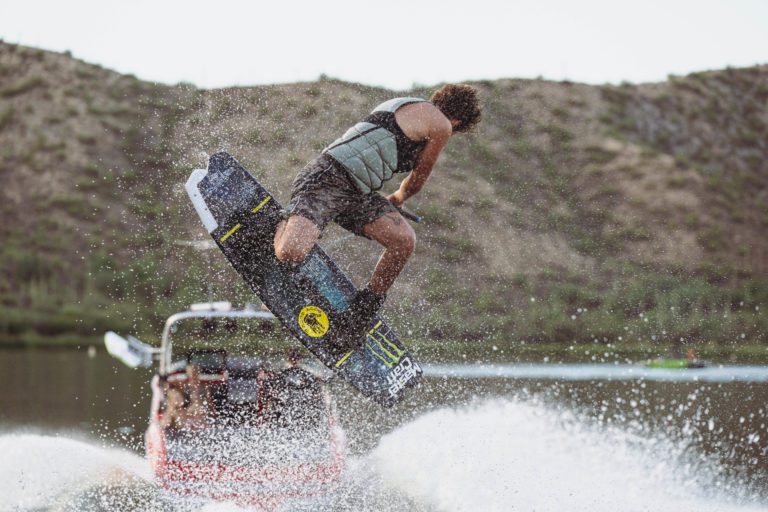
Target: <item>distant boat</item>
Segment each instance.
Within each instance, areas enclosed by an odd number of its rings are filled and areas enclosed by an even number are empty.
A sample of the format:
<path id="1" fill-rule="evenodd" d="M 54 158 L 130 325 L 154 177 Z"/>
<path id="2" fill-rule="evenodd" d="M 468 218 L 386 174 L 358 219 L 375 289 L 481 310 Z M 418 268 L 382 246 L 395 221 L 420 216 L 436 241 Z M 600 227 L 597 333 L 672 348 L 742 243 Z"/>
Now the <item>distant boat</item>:
<path id="1" fill-rule="evenodd" d="M 697 369 L 704 368 L 707 366 L 705 362 L 697 359 L 679 358 L 655 358 L 657 359 L 650 360 L 645 363 L 645 366 L 649 368 L 668 369 Z"/>

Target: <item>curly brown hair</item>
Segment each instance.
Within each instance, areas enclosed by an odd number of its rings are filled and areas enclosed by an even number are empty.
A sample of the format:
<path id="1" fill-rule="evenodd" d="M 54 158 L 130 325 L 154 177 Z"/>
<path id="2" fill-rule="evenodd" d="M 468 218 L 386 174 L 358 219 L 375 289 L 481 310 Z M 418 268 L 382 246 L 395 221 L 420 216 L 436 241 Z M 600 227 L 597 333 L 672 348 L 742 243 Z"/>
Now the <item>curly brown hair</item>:
<path id="1" fill-rule="evenodd" d="M 481 107 L 477 95 L 477 88 L 464 84 L 446 84 L 432 94 L 430 100 L 444 115 L 450 119 L 455 119 L 461 122 L 452 130 L 455 132 L 467 132 L 473 129 L 481 120 Z"/>

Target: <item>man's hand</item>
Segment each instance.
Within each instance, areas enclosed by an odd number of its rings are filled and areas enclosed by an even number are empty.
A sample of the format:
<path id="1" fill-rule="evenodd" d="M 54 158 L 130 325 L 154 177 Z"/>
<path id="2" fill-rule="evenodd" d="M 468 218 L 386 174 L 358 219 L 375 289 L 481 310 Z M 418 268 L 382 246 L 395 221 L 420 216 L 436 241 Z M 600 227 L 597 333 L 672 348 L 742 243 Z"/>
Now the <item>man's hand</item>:
<path id="1" fill-rule="evenodd" d="M 406 199 L 400 189 L 398 191 L 388 196 L 387 198 L 395 207 L 400 208 Z"/>

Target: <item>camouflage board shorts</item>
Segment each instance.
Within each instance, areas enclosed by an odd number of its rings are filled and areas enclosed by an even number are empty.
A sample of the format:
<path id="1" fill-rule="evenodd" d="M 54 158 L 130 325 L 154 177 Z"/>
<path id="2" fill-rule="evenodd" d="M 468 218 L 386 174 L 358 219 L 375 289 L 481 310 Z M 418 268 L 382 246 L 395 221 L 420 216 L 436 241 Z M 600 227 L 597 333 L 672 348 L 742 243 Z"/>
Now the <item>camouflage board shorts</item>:
<path id="1" fill-rule="evenodd" d="M 293 182 L 291 198 L 285 210 L 290 215 L 299 215 L 308 219 L 315 223 L 321 232 L 332 220 L 348 231 L 364 237 L 363 230 L 364 226 L 388 213 L 397 211 L 390 201 L 378 193 L 363 194 L 344 168 L 328 155 L 322 155 L 306 165 L 299 173 Z"/>

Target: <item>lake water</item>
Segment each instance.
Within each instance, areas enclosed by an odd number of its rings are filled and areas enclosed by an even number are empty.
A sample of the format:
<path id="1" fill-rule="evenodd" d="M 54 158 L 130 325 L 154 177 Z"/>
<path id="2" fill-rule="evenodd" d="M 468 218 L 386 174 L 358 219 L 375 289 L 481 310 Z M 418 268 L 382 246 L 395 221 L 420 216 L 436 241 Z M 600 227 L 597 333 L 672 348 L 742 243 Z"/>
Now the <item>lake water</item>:
<path id="1" fill-rule="evenodd" d="M 342 491 L 331 502 L 315 507 L 322 510 L 571 511 L 768 511 L 768 366 L 718 366 L 697 370 L 654 370 L 632 365 L 598 364 L 425 365 L 426 380 L 404 404 L 388 411 L 366 401 L 339 382 L 331 386 L 351 451 Z M 150 371 L 126 369 L 99 349 L 92 358 L 84 351 L 60 350 L 0 350 L 0 511 L 85 510 L 240 510 L 231 503 L 165 501 L 154 484 L 143 455 L 142 436 L 148 420 Z"/>

